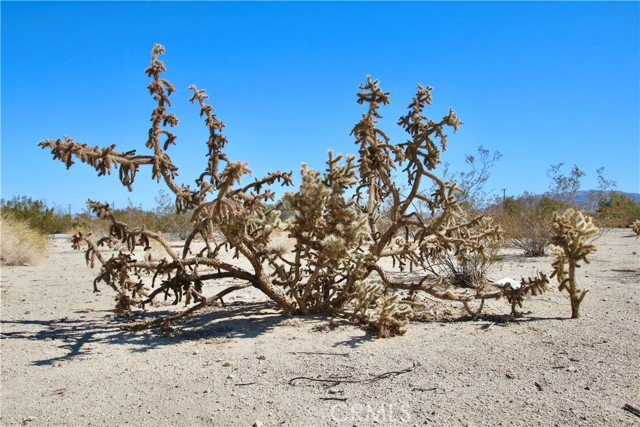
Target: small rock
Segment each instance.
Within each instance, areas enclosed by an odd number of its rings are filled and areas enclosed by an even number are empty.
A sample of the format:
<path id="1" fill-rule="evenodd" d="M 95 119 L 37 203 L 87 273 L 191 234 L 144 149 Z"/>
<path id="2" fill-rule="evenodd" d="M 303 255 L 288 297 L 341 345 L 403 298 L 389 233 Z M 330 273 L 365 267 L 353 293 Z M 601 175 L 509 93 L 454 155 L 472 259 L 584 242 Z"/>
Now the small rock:
<path id="1" fill-rule="evenodd" d="M 229 374 L 227 377 L 227 379 L 231 380 L 235 379 L 235 376 L 233 374 Z"/>
<path id="2" fill-rule="evenodd" d="M 211 389 L 205 389 L 203 393 L 207 394 L 211 392 Z"/>
<path id="3" fill-rule="evenodd" d="M 224 361 L 222 365 L 224 367 L 230 367 L 234 366 L 234 363 L 230 361 Z"/>
<path id="4" fill-rule="evenodd" d="M 569 372 L 577 372 L 577 368 L 573 366 L 569 366 L 566 370 Z"/>
<path id="5" fill-rule="evenodd" d="M 252 427 L 264 427 L 264 423 L 260 422 L 262 421 L 257 420 L 253 423 Z"/>
<path id="6" fill-rule="evenodd" d="M 196 355 L 200 352 L 198 350 L 194 350 L 193 355 Z"/>

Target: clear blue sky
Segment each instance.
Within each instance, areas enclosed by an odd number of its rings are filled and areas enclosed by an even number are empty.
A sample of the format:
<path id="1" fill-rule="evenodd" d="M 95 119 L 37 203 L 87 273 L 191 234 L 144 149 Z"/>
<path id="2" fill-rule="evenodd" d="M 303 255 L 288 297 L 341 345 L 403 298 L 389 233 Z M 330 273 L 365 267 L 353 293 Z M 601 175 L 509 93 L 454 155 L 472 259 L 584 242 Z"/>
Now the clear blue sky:
<path id="1" fill-rule="evenodd" d="M 504 155 L 493 171 L 487 189 L 506 189 L 508 195 L 544 192 L 549 187 L 548 166 L 564 161 L 566 172 L 574 163 L 587 173 L 582 189 L 596 188 L 596 169 L 603 166 L 620 191 L 640 192 L 640 58 L 640 3 L 522 2 L 409 2 L 254 3 L 2 2 L 2 99 L 1 190 L 3 199 L 25 194 L 78 212 L 88 198 L 110 202 L 122 208 L 130 201 L 151 208 L 161 186 L 151 183 L 149 168 L 140 172 L 131 194 L 113 177 L 100 177 L 88 166 L 78 163 L 69 170 L 36 145 L 43 140 L 67 136 L 92 145 L 118 144 L 119 150 L 143 153 L 153 102 L 146 88 L 149 81 L 144 72 L 154 43 L 165 45 L 166 77 L 177 86 L 172 110 L 180 120 L 177 145 L 169 150 L 180 170 L 179 182 L 192 183 L 205 166 L 207 130 L 198 116 L 199 108 L 187 102 L 191 83 L 207 89 L 219 118 L 226 123 L 230 159 L 247 161 L 258 178 L 272 170 L 294 170 L 298 184 L 300 163 L 323 169 L 328 148 L 345 154 L 358 152 L 349 133 L 364 109 L 355 103 L 358 86 L 370 73 L 391 96 L 392 104 L 382 110 L 382 125 L 397 143 L 406 137 L 394 123 L 406 110 L 418 83 L 434 86 L 434 105 L 426 114 L 439 120 L 452 106 L 465 124 L 449 141 L 450 150 L 442 157 L 455 170 L 463 170 L 465 153 L 474 153 L 480 145 Z"/>

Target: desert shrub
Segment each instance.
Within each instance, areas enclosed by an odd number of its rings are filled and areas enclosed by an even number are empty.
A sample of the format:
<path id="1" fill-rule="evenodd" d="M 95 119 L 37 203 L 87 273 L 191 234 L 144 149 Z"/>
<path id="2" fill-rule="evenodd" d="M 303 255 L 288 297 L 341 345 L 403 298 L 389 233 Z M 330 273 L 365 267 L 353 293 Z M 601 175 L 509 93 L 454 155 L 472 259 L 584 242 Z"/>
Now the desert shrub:
<path id="1" fill-rule="evenodd" d="M 72 229 L 73 220 L 71 215 L 58 212 L 53 208 L 47 206 L 45 202 L 41 200 L 35 200 L 26 196 L 17 196 L 9 200 L 0 199 L 0 210 L 3 214 L 7 214 L 17 221 L 25 221 L 29 226 L 46 234 L 64 233 Z"/>
<path id="2" fill-rule="evenodd" d="M 640 236 L 640 220 L 635 220 L 630 226 L 630 227 L 634 233 L 638 236 Z"/>
<path id="3" fill-rule="evenodd" d="M 538 257 L 546 255 L 549 244 L 554 233 L 552 225 L 553 218 L 555 213 L 563 211 L 567 206 L 564 202 L 544 196 L 540 197 L 526 195 L 516 199 L 510 197 L 505 199 L 502 205 L 494 206 L 490 211 L 496 221 L 504 230 L 506 239 L 514 247 L 523 251 L 526 256 Z"/>
<path id="4" fill-rule="evenodd" d="M 562 170 L 565 163 L 552 164 L 547 172 L 547 175 L 551 181 L 547 193 L 547 197 L 563 202 L 567 205 L 575 205 L 575 196 L 580 188 L 582 179 L 587 174 L 576 165 L 574 165 L 567 176 Z M 601 171 L 602 173 L 602 168 L 598 170 L 599 177 L 602 176 Z"/>
<path id="5" fill-rule="evenodd" d="M 27 221 L 14 218 L 11 214 L 3 213 L 0 217 L 0 262 L 5 265 L 33 265 L 42 261 L 46 257 L 48 240 L 45 234 L 38 230 L 33 228 Z"/>
<path id="6" fill-rule="evenodd" d="M 128 207 L 121 209 L 114 209 L 113 213 L 115 218 L 119 221 L 126 223 L 131 227 L 146 229 L 152 231 L 158 231 L 159 227 L 158 223 L 159 219 L 155 213 L 143 209 L 142 206 L 135 206 L 133 202 L 129 201 Z"/>
<path id="7" fill-rule="evenodd" d="M 450 165 L 446 163 L 443 173 L 443 178 L 451 180 L 456 182 L 457 186 L 456 198 L 466 211 L 475 212 L 479 212 L 488 206 L 491 200 L 490 192 L 485 189 L 486 184 L 491 176 L 491 170 L 502 157 L 502 154 L 498 151 L 492 151 L 480 145 L 477 149 L 477 154 L 468 154 L 465 156 L 466 170 L 454 172 L 450 170 Z"/>
<path id="8" fill-rule="evenodd" d="M 192 211 L 178 213 L 176 208 L 174 202 L 168 192 L 161 190 L 156 200 L 156 207 L 154 213 L 157 219 L 157 231 L 182 240 L 186 239 L 190 232 L 192 227 L 190 222 Z"/>
<path id="9" fill-rule="evenodd" d="M 167 152 L 177 139 L 170 129 L 179 121 L 168 109 L 175 87 L 162 76 L 166 69 L 159 57 L 165 49 L 156 44 L 147 73 L 152 79 L 149 89 L 156 102 L 146 146 L 153 155 L 137 155 L 135 150 L 120 152 L 113 146 L 101 148 L 75 142 L 72 138 L 42 141 L 39 146 L 50 149 L 54 158 L 69 166 L 77 159 L 95 168 L 101 176 L 118 169 L 121 183 L 131 190 L 140 167 L 151 166 L 153 179 L 164 182 L 175 197 L 176 213 L 191 211 L 191 228 L 181 251 L 177 251 L 158 234 L 142 227 L 133 227 L 118 219 L 108 204 L 88 202 L 94 214 L 111 222 L 109 235 L 98 240 L 79 232 L 72 238 L 75 249 L 84 249 L 88 264 L 101 266 L 94 285 L 104 282 L 117 293 L 117 311 L 127 313 L 134 307 L 147 307 L 157 296 L 190 306 L 185 311 L 138 325 L 144 327 L 166 325 L 200 308 L 207 307 L 231 292 L 253 285 L 284 311 L 294 313 L 320 313 L 349 319 L 381 336 L 401 335 L 412 311 L 402 300 L 407 292 L 422 292 L 439 299 L 460 303 L 467 309 L 469 302 L 503 298 L 513 302 L 545 290 L 548 281 L 544 274 L 521 281 L 520 286 L 488 287 L 481 284 L 464 288 L 429 266 L 450 255 L 460 262 L 473 257 L 487 257 L 486 248 L 501 238 L 501 230 L 487 216 L 466 214 L 455 196 L 457 184 L 440 179 L 434 172 L 447 145 L 447 127 L 455 132 L 462 123 L 452 109 L 440 120 L 429 119 L 424 111 L 431 102 L 431 87 L 418 86 L 417 93 L 398 123 L 409 134 L 406 141 L 396 144 L 377 125 L 381 108 L 390 102 L 390 94 L 382 90 L 377 81 L 368 77 L 356 99 L 366 110 L 351 132 L 359 151 L 355 157 L 329 153 L 324 172 L 301 166 L 302 182 L 298 190 L 287 193 L 279 205 L 268 207 L 275 197 L 270 185 L 292 185 L 291 173 L 273 172 L 244 185 L 241 180 L 251 172 L 247 164 L 229 159 L 224 149 L 228 142 L 222 131 L 224 126 L 207 103 L 207 92 L 191 85 L 191 102 L 200 105 L 200 114 L 209 130 L 207 163 L 194 188 L 174 182 L 178 171 Z M 167 255 L 158 261 L 138 258 L 136 248 L 149 248 L 151 240 L 160 243 Z M 207 282 L 234 278 L 236 283 L 208 298 L 203 292 Z M 101 248 L 117 243 L 125 247 L 108 259 Z M 242 264 L 226 262 L 221 255 L 225 251 L 246 262 Z M 284 227 L 291 245 L 274 244 Z M 282 225 L 280 206 L 294 214 L 287 224 Z M 204 249 L 196 250 L 192 244 L 197 235 L 204 241 Z M 419 201 L 425 207 L 426 215 L 420 215 L 413 209 Z M 422 193 L 421 188 L 432 188 L 431 194 Z M 380 215 L 385 200 L 387 216 Z M 396 268 L 389 270 L 387 266 L 390 259 Z M 409 270 L 413 276 L 399 275 Z"/>
<path id="10" fill-rule="evenodd" d="M 627 226 L 640 218 L 640 204 L 625 194 L 617 192 L 610 192 L 608 197 L 600 201 L 595 217 L 599 226 L 613 228 L 623 228 Z"/>
<path id="11" fill-rule="evenodd" d="M 103 237 L 109 234 L 110 222 L 104 219 L 93 216 L 90 210 L 86 210 L 73 216 L 72 226 L 73 232 L 81 232 L 86 235 L 90 234 L 94 236 L 98 236 Z"/>
<path id="12" fill-rule="evenodd" d="M 487 272 L 494 258 L 490 256 L 482 256 L 475 254 L 461 259 L 453 253 L 447 253 L 442 256 L 440 260 L 431 264 L 430 269 L 435 273 L 443 277 L 447 277 L 452 286 L 462 288 L 469 288 L 473 289 L 487 284 Z"/>
<path id="13" fill-rule="evenodd" d="M 551 276 L 557 278 L 560 291 L 567 291 L 570 298 L 572 318 L 580 317 L 579 308 L 581 303 L 587 294 L 589 290 L 577 288 L 576 269 L 580 267 L 580 262 L 590 263 L 587 256 L 596 251 L 595 246 L 589 242 L 600 230 L 593 224 L 592 218 L 570 207 L 562 214 L 554 214 L 553 225 L 554 235 L 552 239 L 552 252 L 556 259 L 553 265 L 554 270 Z"/>

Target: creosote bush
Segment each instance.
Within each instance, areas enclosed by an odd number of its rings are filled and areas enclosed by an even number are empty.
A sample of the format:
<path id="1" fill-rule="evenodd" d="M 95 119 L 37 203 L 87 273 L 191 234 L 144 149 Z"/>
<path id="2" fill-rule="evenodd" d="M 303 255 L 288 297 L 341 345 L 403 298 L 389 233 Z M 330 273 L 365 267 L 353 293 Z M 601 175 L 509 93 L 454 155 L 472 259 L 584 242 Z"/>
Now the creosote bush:
<path id="1" fill-rule="evenodd" d="M 216 116 L 205 91 L 191 85 L 191 102 L 199 106 L 200 114 L 209 130 L 207 164 L 193 187 L 176 183 L 178 169 L 167 152 L 177 141 L 171 130 L 179 121 L 169 110 L 175 87 L 163 77 L 166 65 L 159 59 L 165 48 L 156 44 L 147 73 L 152 79 L 148 89 L 156 102 L 146 145 L 151 155 L 138 155 L 135 150 L 117 151 L 115 145 L 102 148 L 76 142 L 68 137 L 39 143 L 69 168 L 77 159 L 96 169 L 99 175 L 108 175 L 117 169 L 121 183 L 131 190 L 141 166 L 151 167 L 153 180 L 163 181 L 174 196 L 177 213 L 191 211 L 191 227 L 181 250 L 174 249 L 157 233 L 119 221 L 108 204 L 89 201 L 91 211 L 111 224 L 108 236 L 96 240 L 89 234 L 78 233 L 72 238 L 75 249 L 83 249 L 88 263 L 101 269 L 93 284 L 105 283 L 117 294 L 117 311 L 128 314 L 134 307 L 144 308 L 160 297 L 188 306 L 184 311 L 137 325 L 138 329 L 166 325 L 249 285 L 259 290 L 285 312 L 326 314 L 351 320 L 383 337 L 403 334 L 412 310 L 402 300 L 407 293 L 424 293 L 435 298 L 459 303 L 474 315 L 470 303 L 505 297 L 513 306 L 520 305 L 526 295 L 544 292 L 548 281 L 544 274 L 522 280 L 520 286 L 491 287 L 482 282 L 461 288 L 450 275 L 430 267 L 444 259 L 455 259 L 461 266 L 467 259 L 485 260 L 487 247 L 501 239 L 502 232 L 487 216 L 467 216 L 456 198 L 456 186 L 433 173 L 447 147 L 447 129 L 458 130 L 462 123 L 452 109 L 441 119 L 428 118 L 424 111 L 432 102 L 431 87 L 418 85 L 416 94 L 398 123 L 407 133 L 407 140 L 395 144 L 377 125 L 383 107 L 390 103 L 390 96 L 370 77 L 361 86 L 356 100 L 365 110 L 351 132 L 358 150 L 357 155 L 344 156 L 330 151 L 324 172 L 301 166 L 302 182 L 298 190 L 287 193 L 278 205 L 269 205 L 275 198 L 271 185 L 292 186 L 292 173 L 277 171 L 243 185 L 243 178 L 251 172 L 247 164 L 230 159 L 224 150 L 228 142 L 222 132 L 224 125 Z M 147 249 L 154 240 L 166 250 L 166 256 L 158 261 L 138 256 L 137 248 Z M 231 278 L 234 284 L 212 296 L 205 295 L 206 283 Z M 273 244 L 283 226 L 291 245 Z M 123 249 L 108 258 L 104 249 L 119 244 Z M 286 224 L 281 224 L 281 207 L 292 214 Z M 419 203 L 426 207 L 426 215 L 420 215 L 412 208 Z M 197 251 L 193 243 L 198 236 L 205 244 Z M 244 262 L 226 262 L 225 252 Z M 421 188 L 432 188 L 432 194 L 423 194 Z"/>
<path id="2" fill-rule="evenodd" d="M 34 200 L 30 197 L 24 196 L 20 196 L 8 200 L 0 199 L 0 212 L 4 215 L 9 215 L 13 219 L 20 222 L 23 221 L 31 228 L 39 231 L 45 234 L 54 234 L 67 232 L 73 228 L 73 221 L 70 213 L 63 213 L 58 210 L 48 206 L 46 202 L 42 200 Z"/>

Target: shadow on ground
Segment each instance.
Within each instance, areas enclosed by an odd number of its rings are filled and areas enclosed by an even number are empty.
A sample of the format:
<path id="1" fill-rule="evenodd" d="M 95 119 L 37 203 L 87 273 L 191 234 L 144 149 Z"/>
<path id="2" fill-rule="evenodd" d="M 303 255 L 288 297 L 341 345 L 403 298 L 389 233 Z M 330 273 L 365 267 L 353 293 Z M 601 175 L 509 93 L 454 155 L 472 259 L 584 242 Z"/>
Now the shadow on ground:
<path id="1" fill-rule="evenodd" d="M 66 353 L 62 356 L 32 361 L 33 365 L 44 366 L 92 355 L 95 344 L 125 345 L 133 347 L 132 352 L 146 352 L 162 346 L 171 345 L 186 340 L 255 338 L 273 329 L 280 323 L 292 317 L 278 311 L 271 302 L 234 302 L 222 307 L 216 307 L 193 313 L 183 321 L 176 324 L 174 329 L 168 330 L 155 329 L 135 332 L 129 329 L 138 322 L 146 321 L 176 313 L 168 310 L 156 310 L 149 312 L 138 312 L 126 319 L 112 319 L 112 311 L 93 312 L 93 318 L 88 318 L 86 310 L 77 311 L 78 318 L 66 318 L 46 320 L 1 320 L 0 340 L 19 340 L 50 341 L 59 348 L 64 349 Z M 477 322 L 482 329 L 488 329 L 495 325 L 506 326 L 510 324 L 554 320 L 560 321 L 564 318 L 544 318 L 524 316 L 516 318 L 499 315 L 483 315 L 473 319 L 467 317 L 435 320 L 439 323 L 460 322 Z M 375 339 L 371 334 L 362 331 L 345 340 L 334 343 L 334 347 L 345 347 L 356 348 L 370 342 Z M 330 330 L 334 324 L 345 326 L 346 321 L 331 320 L 322 316 L 295 316 L 302 321 L 326 321 Z"/>
<path id="2" fill-rule="evenodd" d="M 148 320 L 173 313 L 166 310 L 160 310 L 144 313 L 138 313 L 127 319 L 109 319 L 112 312 L 106 311 L 92 319 L 82 318 L 71 319 L 67 318 L 47 320 L 0 320 L 0 340 L 20 340 L 51 341 L 67 351 L 65 355 L 47 359 L 33 361 L 34 366 L 49 365 L 92 354 L 94 344 L 127 345 L 134 347 L 133 352 L 145 352 L 161 346 L 169 345 L 186 340 L 193 340 L 223 338 L 254 338 L 269 331 L 289 317 L 273 309 L 273 305 L 267 302 L 253 303 L 228 303 L 225 308 L 216 307 L 207 311 L 193 313 L 184 321 L 177 324 L 175 329 L 169 331 L 153 330 L 135 332 L 128 329 L 134 322 Z"/>

